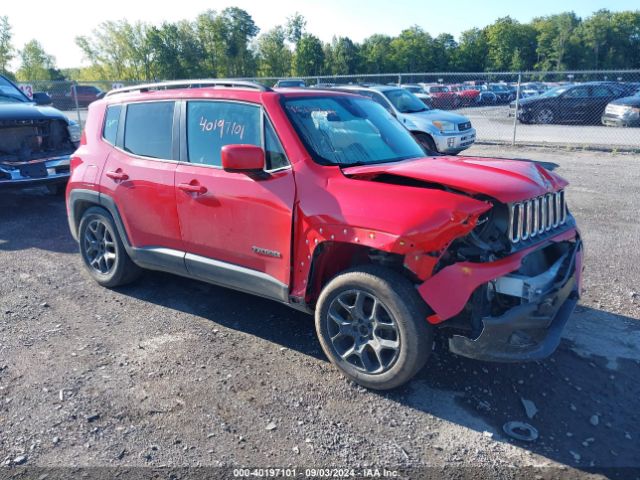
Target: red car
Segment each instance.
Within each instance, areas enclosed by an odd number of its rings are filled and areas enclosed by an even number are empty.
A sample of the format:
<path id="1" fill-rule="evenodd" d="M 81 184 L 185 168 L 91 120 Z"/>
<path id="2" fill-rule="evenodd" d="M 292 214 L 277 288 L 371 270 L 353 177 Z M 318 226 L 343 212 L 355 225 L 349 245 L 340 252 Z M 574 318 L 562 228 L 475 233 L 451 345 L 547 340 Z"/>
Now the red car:
<path id="1" fill-rule="evenodd" d="M 52 102 L 55 107 L 64 110 L 74 109 L 76 106 L 76 95 L 77 97 L 77 107 L 85 108 L 91 103 L 104 97 L 105 92 L 94 86 L 88 85 L 72 85 L 67 91 L 52 91 L 51 96 Z"/>
<path id="2" fill-rule="evenodd" d="M 165 271 L 265 297 L 315 315 L 317 333 L 326 355 L 346 376 L 367 387 L 386 390 L 407 382 L 427 361 L 436 331 L 448 339 L 450 351 L 469 357 L 500 362 L 540 359 L 552 353 L 579 296 L 582 258 L 581 240 L 573 217 L 567 209 L 564 190 L 568 182 L 533 162 L 467 157 L 428 157 L 406 128 L 374 100 L 348 93 L 317 90 L 274 90 L 250 82 L 202 80 L 133 87 L 115 91 L 91 105 L 81 145 L 74 155 L 66 197 L 69 225 L 89 274 L 101 285 L 111 288 L 136 280 L 142 268 Z"/>
<path id="3" fill-rule="evenodd" d="M 450 90 L 448 86 L 440 85 L 430 85 L 420 84 L 424 90 L 432 98 L 432 104 L 434 108 L 449 109 L 457 108 L 460 100 L 457 94 Z"/>
<path id="4" fill-rule="evenodd" d="M 458 105 L 467 106 L 474 105 L 480 102 L 479 101 L 480 91 L 473 89 L 466 89 L 459 85 L 450 85 L 449 88 L 451 91 L 455 93 L 458 98 Z"/>

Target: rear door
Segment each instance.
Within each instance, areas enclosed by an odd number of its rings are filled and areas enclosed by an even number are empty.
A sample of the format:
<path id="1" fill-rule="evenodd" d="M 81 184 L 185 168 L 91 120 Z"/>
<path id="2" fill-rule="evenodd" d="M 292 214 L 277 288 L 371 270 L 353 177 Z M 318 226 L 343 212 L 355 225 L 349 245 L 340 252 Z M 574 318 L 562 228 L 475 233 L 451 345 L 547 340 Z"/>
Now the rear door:
<path id="1" fill-rule="evenodd" d="M 193 100 L 185 103 L 182 111 L 181 140 L 181 162 L 177 168 L 175 177 L 177 205 L 183 240 L 187 253 L 186 262 L 189 272 L 196 277 L 270 297 L 287 298 L 286 287 L 290 282 L 292 221 L 295 192 L 294 178 L 280 142 L 260 105 L 236 101 Z M 221 164 L 221 147 L 229 144 L 249 144 L 261 146 L 266 150 L 267 169 L 260 175 L 224 171 Z"/>
<path id="2" fill-rule="evenodd" d="M 131 246 L 143 248 L 162 247 L 183 251 L 175 200 L 174 177 L 177 164 L 178 147 L 174 140 L 174 127 L 175 102 L 171 101 L 132 103 L 123 107 L 120 115 L 115 148 L 111 149 L 101 176 L 102 192 L 113 199 L 124 224 Z"/>

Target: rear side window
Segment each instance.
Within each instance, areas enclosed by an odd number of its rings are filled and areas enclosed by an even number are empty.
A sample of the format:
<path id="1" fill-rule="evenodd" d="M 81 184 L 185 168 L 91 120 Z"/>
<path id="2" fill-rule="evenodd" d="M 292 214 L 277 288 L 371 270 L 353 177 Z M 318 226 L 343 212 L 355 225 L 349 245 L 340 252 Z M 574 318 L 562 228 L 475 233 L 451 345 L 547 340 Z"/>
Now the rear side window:
<path id="1" fill-rule="evenodd" d="M 120 115 L 122 109 L 122 105 L 112 105 L 107 108 L 103 131 L 103 137 L 106 141 L 112 145 L 116 144 L 117 133 Z"/>
<path id="2" fill-rule="evenodd" d="M 149 103 L 129 104 L 127 108 L 124 138 L 124 150 L 137 155 L 162 159 L 172 159 L 172 139 L 174 106 L 174 102 Z"/>
<path id="3" fill-rule="evenodd" d="M 188 158 L 191 163 L 215 166 L 221 166 L 221 150 L 223 146 L 233 144 L 246 144 L 262 146 L 261 125 L 261 109 L 257 106 L 239 103 L 227 102 L 202 102 L 194 101 L 187 104 L 187 136 Z"/>

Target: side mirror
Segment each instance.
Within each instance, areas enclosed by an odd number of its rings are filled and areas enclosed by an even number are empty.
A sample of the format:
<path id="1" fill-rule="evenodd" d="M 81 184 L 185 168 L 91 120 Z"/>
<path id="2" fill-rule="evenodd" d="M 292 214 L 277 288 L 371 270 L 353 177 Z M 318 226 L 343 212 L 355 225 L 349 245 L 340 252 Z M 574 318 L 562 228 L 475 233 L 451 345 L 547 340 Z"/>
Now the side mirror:
<path id="1" fill-rule="evenodd" d="M 40 105 L 44 106 L 53 104 L 52 103 L 52 99 L 51 98 L 47 93 L 43 92 L 34 92 L 33 95 L 33 101 L 37 104 L 35 105 Z"/>
<path id="2" fill-rule="evenodd" d="M 263 149 L 257 146 L 244 144 L 224 145 L 221 150 L 221 156 L 222 166 L 224 170 L 232 172 L 262 172 L 265 167 L 265 153 Z"/>

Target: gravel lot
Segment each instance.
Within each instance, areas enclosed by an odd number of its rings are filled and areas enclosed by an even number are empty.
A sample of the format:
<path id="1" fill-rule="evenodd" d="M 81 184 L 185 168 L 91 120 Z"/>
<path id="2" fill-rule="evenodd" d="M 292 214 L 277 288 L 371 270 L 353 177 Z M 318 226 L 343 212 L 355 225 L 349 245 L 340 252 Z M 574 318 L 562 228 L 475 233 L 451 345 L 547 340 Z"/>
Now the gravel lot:
<path id="1" fill-rule="evenodd" d="M 581 226 L 586 244 L 586 292 L 558 351 L 547 361 L 518 365 L 501 365 L 464 360 L 438 349 L 422 372 L 406 387 L 387 393 L 370 392 L 346 381 L 326 360 L 315 337 L 312 318 L 274 302 L 161 273 L 147 272 L 138 283 L 118 290 L 102 289 L 86 275 L 66 223 L 64 201 L 39 190 L 0 193 L 0 478 L 21 472 L 17 462 L 28 467 L 69 466 L 137 466 L 356 467 L 366 465 L 394 468 L 433 467 L 433 478 L 460 477 L 462 467 L 469 476 L 514 478 L 514 467 L 550 467 L 535 474 L 582 478 L 591 467 L 631 467 L 607 472 L 607 477 L 640 478 L 640 187 L 640 157 L 622 154 L 474 146 L 470 154 L 535 159 L 555 168 L 572 182 L 568 201 Z M 510 420 L 527 421 L 539 430 L 539 439 L 530 443 L 508 439 L 501 427 Z M 532 401 L 539 412 L 529 420 L 521 399 Z"/>

